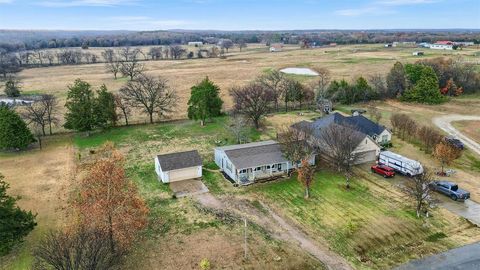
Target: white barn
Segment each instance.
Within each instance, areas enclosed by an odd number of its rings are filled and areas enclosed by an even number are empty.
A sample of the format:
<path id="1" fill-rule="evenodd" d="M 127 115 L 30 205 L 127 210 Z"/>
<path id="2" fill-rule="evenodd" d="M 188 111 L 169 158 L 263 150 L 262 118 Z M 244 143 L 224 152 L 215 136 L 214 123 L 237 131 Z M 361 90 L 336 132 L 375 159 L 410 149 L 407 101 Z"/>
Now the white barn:
<path id="1" fill-rule="evenodd" d="M 196 150 L 189 151 L 159 155 L 155 159 L 155 170 L 159 178 L 163 183 L 167 183 L 189 179 L 202 178 L 202 160 L 199 154 Z"/>
<path id="2" fill-rule="evenodd" d="M 445 50 L 453 50 L 453 45 L 443 44 L 431 44 L 430 47 L 430 49 Z"/>

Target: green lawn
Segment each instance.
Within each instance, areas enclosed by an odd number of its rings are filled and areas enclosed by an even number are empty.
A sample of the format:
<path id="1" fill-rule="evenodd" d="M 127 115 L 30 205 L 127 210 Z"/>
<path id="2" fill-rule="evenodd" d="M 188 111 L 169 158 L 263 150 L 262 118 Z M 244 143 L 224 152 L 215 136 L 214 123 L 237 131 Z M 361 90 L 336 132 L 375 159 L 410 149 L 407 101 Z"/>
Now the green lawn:
<path id="1" fill-rule="evenodd" d="M 350 190 L 346 191 L 344 178 L 333 173 L 323 171 L 316 174 L 315 179 L 311 192 L 311 198 L 306 201 L 303 197 L 303 189 L 295 178 L 283 181 L 264 184 L 252 187 L 248 190 L 263 197 L 278 209 L 282 211 L 301 225 L 313 236 L 318 236 L 327 240 L 331 248 L 349 260 L 360 269 L 386 269 L 417 257 L 421 254 L 434 252 L 452 247 L 453 243 L 441 238 L 431 236 L 443 233 L 448 224 L 439 218 L 428 218 L 428 226 L 424 226 L 422 221 L 416 218 L 412 207 L 400 202 L 406 198 L 390 198 L 388 192 L 384 194 L 371 190 L 371 183 L 362 181 L 354 181 Z"/>

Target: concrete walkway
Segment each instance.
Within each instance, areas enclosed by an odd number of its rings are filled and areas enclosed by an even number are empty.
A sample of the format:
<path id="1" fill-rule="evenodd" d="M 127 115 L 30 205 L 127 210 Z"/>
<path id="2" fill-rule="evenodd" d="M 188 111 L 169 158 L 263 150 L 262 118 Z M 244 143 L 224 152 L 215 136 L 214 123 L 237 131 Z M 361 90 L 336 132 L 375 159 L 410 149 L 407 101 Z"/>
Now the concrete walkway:
<path id="1" fill-rule="evenodd" d="M 480 243 L 476 243 L 447 251 L 447 252 L 442 253 L 425 258 L 413 261 L 395 268 L 395 270 L 476 270 L 480 269 Z"/>
<path id="2" fill-rule="evenodd" d="M 451 122 L 458 121 L 480 121 L 480 116 L 456 115 L 447 115 L 445 116 L 437 117 L 433 119 L 433 123 L 438 127 L 446 132 L 451 135 L 456 137 L 462 141 L 466 146 L 479 155 L 480 155 L 480 144 L 471 139 L 463 134 L 452 126 Z"/>

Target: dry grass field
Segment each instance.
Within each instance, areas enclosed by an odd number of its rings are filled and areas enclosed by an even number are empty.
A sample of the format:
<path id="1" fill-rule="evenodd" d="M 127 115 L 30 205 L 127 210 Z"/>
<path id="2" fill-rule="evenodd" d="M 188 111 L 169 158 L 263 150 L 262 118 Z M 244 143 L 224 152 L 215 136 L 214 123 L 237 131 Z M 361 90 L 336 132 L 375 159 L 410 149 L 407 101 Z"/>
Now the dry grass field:
<path id="1" fill-rule="evenodd" d="M 235 85 L 241 85 L 253 80 L 257 76 L 268 70 L 290 67 L 328 68 L 335 79 L 352 79 L 360 75 L 367 76 L 379 73 L 385 75 L 396 61 L 411 62 L 421 59 L 443 56 L 451 57 L 459 55 L 471 60 L 478 49 L 474 48 L 448 52 L 435 50 L 425 50 L 426 54 L 424 57 L 416 57 L 411 54 L 418 48 L 384 48 L 382 44 L 374 45 L 353 45 L 302 50 L 295 46 L 287 46 L 282 52 L 270 53 L 267 47 L 259 45 L 251 45 L 241 53 L 237 48 L 230 50 L 227 59 L 214 58 L 210 59 L 144 61 L 146 73 L 156 76 L 163 76 L 168 79 L 172 88 L 176 89 L 180 98 L 178 107 L 174 118 L 184 118 L 190 93 L 190 87 L 207 76 L 220 86 L 226 109 L 231 107 L 231 100 L 228 94 L 228 89 Z M 113 75 L 107 72 L 103 64 L 84 64 L 86 65 L 59 66 L 29 69 L 22 71 L 19 75 L 23 81 L 24 91 L 34 93 L 51 93 L 61 98 L 63 103 L 65 99 L 68 85 L 72 84 L 75 79 L 79 78 L 87 81 L 97 88 L 104 83 L 111 91 L 116 91 L 125 84 L 127 78 L 120 78 L 114 81 Z M 311 81 L 315 77 L 295 76 L 299 80 L 306 82 Z M 91 48 L 98 54 L 104 49 Z"/>
<path id="2" fill-rule="evenodd" d="M 214 269 L 321 269 L 322 265 L 297 248 L 274 240 L 258 228 L 250 232 L 250 256 L 247 261 L 242 258 L 242 231 L 241 226 L 220 221 L 210 214 L 202 213 L 190 199 L 173 199 L 167 185 L 160 184 L 154 172 L 152 160 L 156 154 L 181 150 L 198 149 L 204 159 L 205 167 L 211 165 L 213 147 L 234 142 L 226 127 L 228 117 L 220 117 L 203 127 L 197 123 L 189 121 L 122 127 L 93 133 L 88 138 L 81 134 L 53 137 L 42 152 L 36 149 L 21 153 L 0 154 L 0 171 L 11 185 L 10 194 L 23 196 L 19 206 L 37 213 L 38 226 L 16 250 L 0 262 L 0 269 L 28 269 L 32 261 L 31 249 L 46 230 L 61 227 L 65 222 L 67 199 L 73 180 L 74 168 L 80 153 L 82 158 L 88 158 L 89 150 L 111 140 L 126 154 L 128 175 L 135 182 L 150 208 L 150 224 L 126 261 L 126 269 L 197 269 L 200 259 L 208 258 Z M 353 192 L 345 193 L 341 188 L 342 180 L 335 175 L 327 172 L 319 173 L 311 202 L 304 202 L 296 179 L 262 185 L 258 190 L 235 189 L 224 179 L 205 171 L 203 180 L 213 194 L 240 195 L 264 199 L 275 209 L 292 220 L 320 243 L 328 242 L 332 249 L 348 258 L 350 262 L 360 269 L 385 269 L 413 258 L 479 240 L 479 229 L 443 210 L 435 211 L 433 218 L 423 223 L 414 218 L 404 196 L 386 181 L 368 174 L 356 181 Z M 226 109 L 232 105 L 227 90 L 234 85 L 247 83 L 263 72 L 275 68 L 291 67 L 328 68 L 336 79 L 352 79 L 360 75 L 367 76 L 377 73 L 386 74 L 395 61 L 412 62 L 421 59 L 411 55 L 414 48 L 385 48 L 380 44 L 301 50 L 296 47 L 288 47 L 281 53 L 268 53 L 266 47 L 251 46 L 243 52 L 232 49 L 227 59 L 206 59 L 145 61 L 147 74 L 165 76 L 181 98 L 175 118 L 184 118 L 191 86 L 207 76 L 221 87 Z M 24 70 L 19 74 L 23 81 L 23 90 L 28 93 L 53 93 L 64 102 L 68 85 L 79 77 L 97 87 L 105 83 L 111 91 L 116 91 L 127 81 L 124 77 L 115 81 L 101 63 L 91 65 L 59 66 Z M 480 99 L 476 97 L 462 97 L 438 106 L 408 104 L 392 101 L 375 103 L 383 115 L 381 122 L 390 127 L 389 116 L 395 112 L 405 112 L 424 124 L 431 125 L 431 120 L 435 115 L 451 113 L 480 115 Z M 274 138 L 278 129 L 293 122 L 319 117 L 315 112 L 292 112 L 269 115 L 264 122 L 264 127 L 261 131 L 250 130 L 248 136 L 253 141 Z M 453 179 L 472 192 L 472 199 L 480 203 L 480 169 L 478 157 L 469 158 L 469 152 L 452 166 L 459 171 Z M 430 155 L 425 154 L 416 146 L 405 142 L 395 141 L 395 150 L 433 166 L 439 165 Z M 447 57 L 453 54 L 471 58 L 478 49 L 472 48 L 461 51 L 447 52 Z M 426 50 L 425 58 L 441 56 L 445 52 Z M 338 106 L 344 111 L 367 104 L 356 104 L 352 106 Z M 435 239 L 435 233 L 444 232 L 448 238 Z M 294 76 L 307 83 L 314 77 Z M 147 119 L 137 115 L 136 121 Z M 98 54 L 102 49 L 91 48 Z"/>
<path id="3" fill-rule="evenodd" d="M 469 137 L 478 142 L 480 142 L 480 121 L 460 121 L 452 123 L 454 126 Z"/>

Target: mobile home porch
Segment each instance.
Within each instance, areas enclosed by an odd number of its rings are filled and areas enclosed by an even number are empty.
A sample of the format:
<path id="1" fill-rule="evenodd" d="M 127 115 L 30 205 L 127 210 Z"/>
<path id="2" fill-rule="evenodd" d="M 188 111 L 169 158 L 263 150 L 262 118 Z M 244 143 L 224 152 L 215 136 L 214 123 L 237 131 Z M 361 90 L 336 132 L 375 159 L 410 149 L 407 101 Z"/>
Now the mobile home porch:
<path id="1" fill-rule="evenodd" d="M 285 162 L 281 163 L 277 163 L 242 169 L 237 170 L 237 179 L 239 184 L 246 185 L 253 183 L 258 180 L 272 178 L 281 176 L 287 174 L 289 170 L 289 162 Z"/>

